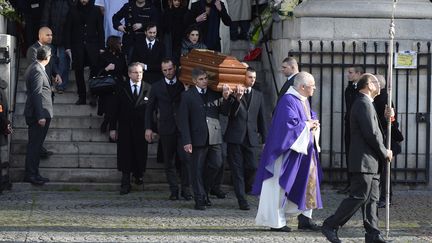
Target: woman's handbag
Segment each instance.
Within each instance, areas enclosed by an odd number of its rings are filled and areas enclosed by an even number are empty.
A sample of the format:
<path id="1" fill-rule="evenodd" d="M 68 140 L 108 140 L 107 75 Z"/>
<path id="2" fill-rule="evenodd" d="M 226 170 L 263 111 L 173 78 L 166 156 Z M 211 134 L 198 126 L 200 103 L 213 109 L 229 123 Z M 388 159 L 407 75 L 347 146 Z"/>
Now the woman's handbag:
<path id="1" fill-rule="evenodd" d="M 110 75 L 106 75 L 108 76 L 101 76 L 93 77 L 89 79 L 89 87 L 91 94 L 96 95 L 102 95 L 111 93 L 115 90 L 116 81 L 114 77 Z"/>

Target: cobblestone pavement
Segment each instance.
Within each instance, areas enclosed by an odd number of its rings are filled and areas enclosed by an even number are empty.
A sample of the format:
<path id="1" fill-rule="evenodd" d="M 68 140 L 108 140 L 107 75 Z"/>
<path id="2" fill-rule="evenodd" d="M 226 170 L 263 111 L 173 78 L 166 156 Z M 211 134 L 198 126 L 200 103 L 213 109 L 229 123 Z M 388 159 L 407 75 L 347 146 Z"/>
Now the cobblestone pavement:
<path id="1" fill-rule="evenodd" d="M 128 195 L 121 196 L 116 192 L 62 192 L 32 191 L 4 192 L 0 197 L 0 242 L 326 242 L 321 233 L 300 231 L 296 229 L 290 233 L 271 232 L 266 228 L 253 225 L 258 201 L 253 197 L 249 198 L 253 209 L 249 211 L 242 211 L 238 209 L 234 194 L 231 190 L 227 199 L 212 199 L 213 206 L 205 211 L 194 211 L 192 201 L 169 201 L 167 192 L 163 190 L 156 191 L 135 191 Z M 394 203 L 391 208 L 391 227 L 390 238 L 395 242 L 432 242 L 432 191 L 397 191 L 394 196 Z M 343 242 L 364 242 L 364 232 L 362 226 L 361 216 L 358 212 L 338 233 Z M 335 210 L 344 196 L 336 194 L 333 190 L 322 191 L 325 209 L 314 211 L 314 217 L 319 224 Z M 297 221 L 292 217 L 287 224 L 291 227 L 296 228 Z M 385 211 L 380 209 L 379 214 L 384 218 Z M 380 227 L 384 229 L 384 220 L 380 220 Z"/>

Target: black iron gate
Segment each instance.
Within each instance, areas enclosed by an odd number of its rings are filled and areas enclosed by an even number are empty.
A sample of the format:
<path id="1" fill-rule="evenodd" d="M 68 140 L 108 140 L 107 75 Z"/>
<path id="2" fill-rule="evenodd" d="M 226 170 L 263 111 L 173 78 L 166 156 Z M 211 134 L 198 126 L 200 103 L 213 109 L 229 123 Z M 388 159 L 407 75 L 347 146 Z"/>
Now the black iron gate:
<path id="1" fill-rule="evenodd" d="M 348 42 L 298 41 L 298 49 L 289 52 L 289 56 L 295 57 L 298 61 L 300 69 L 312 73 L 316 79 L 317 91 L 312 100 L 312 107 L 320 114 L 321 130 L 321 163 L 325 173 L 324 181 L 334 183 L 346 181 L 346 163 L 344 143 L 344 90 L 348 83 L 346 76 L 347 69 L 354 65 L 363 67 L 366 72 L 384 75 L 387 80 L 388 52 L 388 42 Z M 417 69 L 395 69 L 393 77 L 393 98 L 400 127 L 405 139 L 402 143 L 402 153 L 397 156 L 392 164 L 392 182 L 413 184 L 429 182 L 430 150 L 430 141 L 431 71 L 431 42 L 423 43 L 418 42 L 412 47 L 417 53 Z M 399 51 L 399 43 L 396 43 L 395 52 Z"/>

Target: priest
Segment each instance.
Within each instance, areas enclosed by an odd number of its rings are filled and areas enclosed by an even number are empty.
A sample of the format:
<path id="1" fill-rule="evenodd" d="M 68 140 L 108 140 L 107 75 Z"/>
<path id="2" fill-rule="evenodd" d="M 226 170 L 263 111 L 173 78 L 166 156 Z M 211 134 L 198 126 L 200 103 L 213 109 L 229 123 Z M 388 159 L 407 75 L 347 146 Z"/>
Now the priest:
<path id="1" fill-rule="evenodd" d="M 294 83 L 281 98 L 276 107 L 271 125 L 261 159 L 254 184 L 252 193 L 260 196 L 259 206 L 256 218 L 256 224 L 269 227 L 271 231 L 291 232 L 291 228 L 287 227 L 285 213 L 292 215 L 298 215 L 298 229 L 306 230 L 319 231 L 320 227 L 312 221 L 312 210 L 322 208 L 320 189 L 320 182 L 322 173 L 318 157 L 320 150 L 318 142 L 320 129 L 320 124 L 315 113 L 310 108 L 308 98 L 312 96 L 316 88 L 313 76 L 306 72 L 301 72 L 294 78 Z"/>

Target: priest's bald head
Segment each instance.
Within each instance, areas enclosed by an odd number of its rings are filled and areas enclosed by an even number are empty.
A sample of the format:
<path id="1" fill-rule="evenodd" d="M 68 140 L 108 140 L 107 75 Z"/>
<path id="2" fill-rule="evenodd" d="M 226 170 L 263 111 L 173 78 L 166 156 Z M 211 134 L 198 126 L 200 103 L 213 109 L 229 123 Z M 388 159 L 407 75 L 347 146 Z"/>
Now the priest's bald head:
<path id="1" fill-rule="evenodd" d="M 293 85 L 295 90 L 303 96 L 306 97 L 310 97 L 313 95 L 315 88 L 316 90 L 315 82 L 314 78 L 310 73 L 302 71 L 297 74 L 294 79 L 294 83 Z"/>

